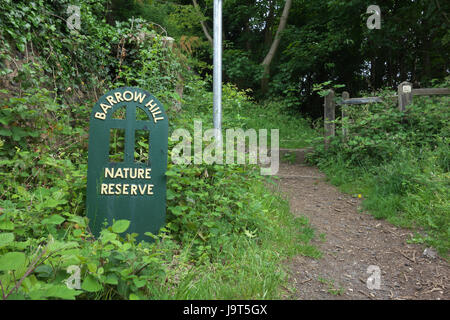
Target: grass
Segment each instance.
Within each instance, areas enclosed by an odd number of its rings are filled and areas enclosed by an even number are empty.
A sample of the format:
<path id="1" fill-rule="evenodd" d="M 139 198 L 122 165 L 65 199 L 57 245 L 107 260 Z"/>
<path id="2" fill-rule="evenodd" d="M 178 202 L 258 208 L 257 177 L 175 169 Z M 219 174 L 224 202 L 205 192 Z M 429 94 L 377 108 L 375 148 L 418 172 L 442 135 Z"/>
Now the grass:
<path id="1" fill-rule="evenodd" d="M 310 120 L 303 117 L 296 113 L 290 112 L 281 102 L 269 101 L 258 103 L 252 100 L 247 96 L 245 91 L 239 91 L 232 85 L 226 83 L 223 87 L 223 95 L 222 106 L 223 110 L 222 129 L 224 133 L 226 129 L 242 128 L 244 130 L 253 129 L 257 132 L 261 129 L 266 129 L 268 137 L 268 148 L 271 144 L 271 129 L 279 129 L 279 148 L 302 148 L 310 146 L 314 138 L 318 137 L 319 133 L 312 128 Z M 212 101 L 212 93 L 203 91 L 201 80 L 197 83 L 193 83 L 187 90 L 187 95 L 185 98 L 185 106 L 183 110 L 183 120 L 177 120 L 177 125 L 193 130 L 193 120 L 198 119 L 203 121 L 203 129 L 212 128 L 212 106 L 208 106 L 204 101 Z"/>
<path id="2" fill-rule="evenodd" d="M 335 286 L 335 281 L 332 279 L 330 279 L 319 276 L 318 279 L 319 282 L 328 286 L 327 292 L 333 295 L 341 295 L 345 292 L 345 288 L 339 285 Z"/>
<path id="3" fill-rule="evenodd" d="M 309 243 L 314 236 L 314 231 L 305 217 L 294 217 L 290 211 L 288 203 L 281 195 L 274 194 L 265 185 L 256 183 L 250 193 L 255 201 L 260 201 L 262 210 L 271 217 L 269 231 L 258 235 L 261 241 L 256 242 L 249 238 L 240 240 L 236 243 L 234 251 L 223 257 L 224 261 L 203 266 L 200 270 L 189 272 L 181 287 L 186 289 L 176 293 L 175 297 L 182 299 L 281 299 L 283 292 L 283 287 L 289 287 L 287 270 L 284 264 L 287 258 L 299 254 L 316 258 L 321 256 L 320 251 Z M 223 128 L 264 129 L 268 130 L 268 144 L 270 144 L 270 129 L 279 129 L 280 148 L 301 148 L 310 145 L 313 138 L 317 136 L 317 132 L 310 128 L 308 121 L 300 117 L 294 117 L 283 111 L 280 105 L 272 102 L 264 105 L 258 105 L 241 97 L 237 99 L 245 107 L 239 108 L 233 107 L 234 101 L 227 100 L 227 94 L 230 88 L 224 87 L 225 92 Z"/>
<path id="4" fill-rule="evenodd" d="M 253 105 L 252 107 L 246 108 L 243 112 L 244 117 L 247 119 L 245 127 L 258 129 L 263 128 L 268 130 L 273 129 L 279 129 L 279 147 L 291 149 L 302 148 L 310 146 L 313 139 L 318 136 L 317 131 L 312 128 L 309 120 L 302 117 L 297 114 L 288 112 L 280 103 L 268 101 L 261 105 Z"/>
<path id="5" fill-rule="evenodd" d="M 321 252 L 309 243 L 315 234 L 308 221 L 305 217 L 294 217 L 290 212 L 288 202 L 279 195 L 269 190 L 263 182 L 253 184 L 251 193 L 256 201 L 260 201 L 262 214 L 270 219 L 265 231 L 255 234 L 250 233 L 233 238 L 231 248 L 214 257 L 210 263 L 192 265 L 188 258 L 191 254 L 189 246 L 185 246 L 176 258 L 176 266 L 171 277 L 179 279 L 172 289 L 166 290 L 166 286 L 161 286 L 157 294 L 158 299 L 251 299 L 284 299 L 286 294 L 285 288 L 290 288 L 288 281 L 288 272 L 286 262 L 288 258 L 299 254 L 316 258 L 321 257 Z"/>
<path id="6" fill-rule="evenodd" d="M 179 279 L 170 292 L 161 289 L 159 296 L 165 299 L 280 299 L 286 296 L 286 288 L 292 293 L 288 280 L 288 271 L 285 265 L 288 258 L 299 254 L 316 258 L 321 257 L 321 252 L 309 242 L 316 236 L 306 217 L 294 217 L 290 211 L 288 202 L 279 194 L 273 192 L 269 186 L 273 182 L 268 177 L 265 182 L 256 180 L 252 182 L 251 190 L 242 195 L 242 199 L 246 199 L 259 208 L 261 217 L 268 219 L 264 230 L 250 230 L 232 241 L 230 249 L 213 258 L 210 262 L 191 266 L 186 258 L 191 255 L 187 246 L 182 249 L 175 273 Z M 298 116 L 294 117 L 283 111 L 281 106 L 275 103 L 257 104 L 230 85 L 224 85 L 223 96 L 223 130 L 229 128 L 256 129 L 268 129 L 268 142 L 270 146 L 270 129 L 279 129 L 280 148 L 298 148 L 309 146 L 312 140 L 318 134 L 309 126 L 309 121 Z M 210 100 L 210 93 L 198 88 L 188 93 L 184 109 L 175 119 L 174 128 L 184 127 L 192 132 L 194 119 L 202 120 L 202 130 L 211 128 L 211 108 L 206 108 L 203 101 Z M 192 84 L 192 89 L 202 83 Z"/>
<path id="7" fill-rule="evenodd" d="M 87 232 L 85 225 L 72 232 L 73 225 L 84 221 L 84 200 L 87 154 L 86 145 L 73 142 L 73 147 L 78 156 L 67 157 L 55 146 L 50 144 L 48 154 L 31 153 L 27 150 L 17 150 L 16 155 L 21 161 L 21 170 L 26 176 L 36 165 L 36 159 L 62 169 L 70 177 L 81 177 L 72 181 L 62 178 L 59 171 L 44 170 L 25 188 L 21 185 L 23 180 L 17 180 L 16 168 L 4 171 L 5 182 L 0 186 L 6 190 L 5 199 L 0 199 L 0 207 L 8 213 L 0 218 L 12 220 L 10 230 L 21 230 L 21 239 L 36 245 L 51 235 L 60 242 L 73 241 L 82 260 L 76 262 L 82 271 L 81 283 L 85 284 L 86 277 L 95 278 L 96 285 L 80 293 L 79 298 L 86 299 L 282 299 L 286 297 L 286 288 L 291 291 L 288 280 L 287 259 L 298 254 L 320 258 L 321 252 L 309 243 L 315 235 L 306 218 L 293 216 L 285 199 L 269 187 L 272 179 L 250 174 L 253 166 L 231 166 L 227 168 L 220 166 L 194 165 L 183 167 L 170 163 L 168 169 L 172 174 L 167 181 L 168 201 L 166 230 L 157 243 L 137 246 L 128 239 L 118 239 L 108 252 L 120 251 L 115 260 L 107 261 L 100 257 L 102 250 L 108 246 L 100 238 L 87 243 L 83 235 Z M 250 122 L 250 114 L 260 107 L 242 96 L 242 114 L 229 112 L 236 101 L 226 96 L 224 127 L 233 127 L 271 129 L 262 122 Z M 206 122 L 211 116 L 203 101 L 194 100 L 193 107 L 187 108 L 170 122 L 176 127 L 192 125 L 193 113 Z M 35 287 L 50 285 L 56 287 L 62 284 L 54 275 L 67 276 L 61 261 L 68 259 L 70 252 L 54 257 L 50 267 L 52 276 L 39 278 Z M 299 128 L 302 124 L 308 132 L 307 121 L 280 113 L 277 117 L 279 123 L 271 123 L 272 127 L 288 123 Z M 133 275 L 133 282 L 127 277 L 132 267 L 147 265 L 148 252 L 153 252 L 152 265 L 137 275 Z M 41 223 L 49 219 L 59 212 L 64 222 L 56 225 Z M 106 275 L 118 278 L 118 284 L 105 282 Z M 20 289 L 20 298 L 32 298 L 25 289 Z M 55 209 L 55 192 L 57 188 L 61 204 Z M 27 255 L 34 250 L 31 245 L 20 249 Z M 2 253 L 15 250 L 12 243 L 3 249 Z M 6 159 L 3 164 L 6 168 L 15 161 Z M 264 108 L 260 112 L 274 113 L 273 109 Z M 198 90 L 197 94 L 208 95 L 205 91 Z M 241 117 L 248 111 L 247 120 Z M 101 263 L 103 268 L 92 268 Z M 58 132 L 60 140 L 66 137 Z M 32 147 L 41 147 L 38 141 Z M 30 209 L 30 196 L 34 205 Z M 14 218 L 20 215 L 24 221 Z M 13 190 L 7 185 L 14 185 Z"/>
<path id="8" fill-rule="evenodd" d="M 377 219 L 385 219 L 397 226 L 409 228 L 416 233 L 409 241 L 435 247 L 443 257 L 448 259 L 450 251 L 450 152 L 449 97 L 416 97 L 405 113 L 399 111 L 396 105 L 387 106 L 374 104 L 369 107 L 348 107 L 348 111 L 353 122 L 345 124 L 351 134 L 344 140 L 337 129 L 337 136 L 332 138 L 328 149 L 324 150 L 323 139 L 317 140 L 316 153 L 309 158 L 324 171 L 332 184 L 339 186 L 340 190 L 347 193 L 359 195 L 363 198 L 363 209 L 369 212 Z M 335 123 L 342 125 L 339 119 Z"/>
<path id="9" fill-rule="evenodd" d="M 342 158 L 337 157 L 321 165 L 321 169 L 325 172 L 331 183 L 339 187 L 342 192 L 353 194 L 361 194 L 363 199 L 362 208 L 378 219 L 385 219 L 397 227 L 411 228 L 416 234 L 408 241 L 416 243 L 421 243 L 435 247 L 443 257 L 448 259 L 450 244 L 450 206 L 449 177 L 448 173 L 439 174 L 436 170 L 434 176 L 421 173 L 418 163 L 412 159 L 412 153 L 408 156 L 404 154 L 397 161 L 374 167 L 366 166 L 349 168 Z M 429 169 L 434 167 L 433 160 L 428 159 L 420 162 L 420 167 L 424 167 Z"/>
<path id="10" fill-rule="evenodd" d="M 15 294 L 20 299 L 47 298 L 80 299 L 279 299 L 285 295 L 284 287 L 289 287 L 286 259 L 297 254 L 319 257 L 321 253 L 309 242 L 315 235 L 306 218 L 296 218 L 290 213 L 287 201 L 267 187 L 268 182 L 258 175 L 251 175 L 252 166 L 227 167 L 202 165 L 180 166 L 169 162 L 167 173 L 167 223 L 154 242 L 135 244 L 133 236 L 121 237 L 110 226 L 98 238 L 90 238 L 85 211 L 88 117 L 94 101 L 85 100 L 86 105 L 77 105 L 68 91 L 59 97 L 44 88 L 51 86 L 65 87 L 73 82 L 68 71 L 73 70 L 72 62 L 61 63 L 61 75 L 41 77 L 45 69 L 67 55 L 66 48 L 57 48 L 49 61 L 35 57 L 38 63 L 25 64 L 19 72 L 24 80 L 19 81 L 20 97 L 14 91 L 2 90 L 0 120 L 9 129 L 0 140 L 0 230 L 6 230 L 0 245 L 0 256 L 13 252 L 20 263 L 22 275 L 0 265 L 0 280 L 11 285 L 24 274 L 26 278 Z M 279 129 L 281 147 L 304 147 L 315 135 L 307 120 L 287 114 L 280 103 L 255 104 L 245 93 L 228 84 L 223 87 L 223 128 L 267 129 L 270 143 L 270 129 Z M 114 84 L 137 84 L 167 102 L 177 82 L 174 67 L 181 64 L 174 55 L 166 54 L 164 50 L 153 50 L 143 43 L 140 48 L 129 49 L 122 73 L 115 78 Z M 170 129 L 183 128 L 193 131 L 193 119 L 203 120 L 203 131 L 212 127 L 212 94 L 206 81 L 187 73 L 182 112 L 176 112 L 166 103 Z M 129 29 L 125 24 L 118 28 L 96 23 L 95 28 L 87 28 L 86 43 L 90 42 L 89 53 L 100 58 L 79 67 L 95 70 L 96 63 L 110 62 L 114 74 L 116 59 L 105 50 L 96 50 L 112 44 L 108 35 L 127 34 Z M 73 264 L 81 268 L 81 291 L 68 293 L 62 281 L 67 277 L 66 267 Z M 90 84 L 84 89 L 113 87 L 110 76 L 100 71 L 95 77 L 80 75 L 79 82 Z M 40 272 L 32 272 L 32 254 L 52 247 L 56 253 L 40 264 Z M 168 62 L 160 72 L 150 75 L 146 70 L 153 70 L 154 63 L 163 60 Z M 86 46 L 80 45 L 77 52 L 83 56 Z M 33 43 L 41 43 L 41 38 L 32 38 Z M 37 114 L 36 106 L 46 106 Z M 46 24 L 50 28 L 60 30 L 58 26 Z M 56 251 L 68 244 L 68 250 Z M 116 139 L 116 147 L 120 147 L 120 141 Z M 70 114 L 64 106 L 70 105 Z M 46 40 L 40 47 L 48 46 Z"/>
<path id="11" fill-rule="evenodd" d="M 317 258 L 321 256 L 320 250 L 308 243 L 314 236 L 314 230 L 310 227 L 307 219 L 303 217 L 297 218 L 291 214 L 288 202 L 277 195 L 272 194 L 263 184 L 257 184 L 253 187 L 252 194 L 256 199 L 261 199 L 261 206 L 271 218 L 269 232 L 261 233 L 258 242 L 249 237 L 241 237 L 234 245 L 234 250 L 221 257 L 219 262 L 212 263 L 191 271 L 181 285 L 181 289 L 189 286 L 189 290 L 182 290 L 176 294 L 174 298 L 187 299 L 281 299 L 284 292 L 282 287 L 288 287 L 288 271 L 285 265 L 286 259 L 298 254 Z"/>

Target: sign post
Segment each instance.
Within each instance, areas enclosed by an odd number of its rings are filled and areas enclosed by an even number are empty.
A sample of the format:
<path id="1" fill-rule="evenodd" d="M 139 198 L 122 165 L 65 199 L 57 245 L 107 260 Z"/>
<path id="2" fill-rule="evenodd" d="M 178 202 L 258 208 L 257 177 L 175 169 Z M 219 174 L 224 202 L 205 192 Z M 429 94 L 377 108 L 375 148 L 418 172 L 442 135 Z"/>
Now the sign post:
<path id="1" fill-rule="evenodd" d="M 215 132 L 215 138 L 217 143 L 222 147 L 222 126 L 221 128 L 222 120 L 222 0 L 214 0 L 213 9 L 213 29 L 214 27 L 213 50 L 213 121 Z"/>
<path id="2" fill-rule="evenodd" d="M 148 231 L 156 235 L 165 222 L 166 200 L 166 179 L 168 140 L 168 119 L 161 103 L 149 93 L 138 88 L 122 87 L 111 91 L 102 96 L 92 110 L 90 120 L 87 189 L 87 214 L 91 231 L 94 235 L 98 236 L 105 222 L 110 225 L 116 220 L 126 219 L 130 221 L 130 226 L 126 233 L 138 233 L 137 240 L 151 240 L 143 234 Z"/>

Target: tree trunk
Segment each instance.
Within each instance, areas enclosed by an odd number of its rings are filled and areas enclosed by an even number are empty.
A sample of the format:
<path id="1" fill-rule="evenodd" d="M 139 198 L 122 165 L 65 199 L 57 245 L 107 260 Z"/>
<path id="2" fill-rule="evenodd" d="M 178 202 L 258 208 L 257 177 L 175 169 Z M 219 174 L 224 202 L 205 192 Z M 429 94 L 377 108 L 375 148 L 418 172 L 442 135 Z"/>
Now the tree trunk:
<path id="1" fill-rule="evenodd" d="M 263 66 L 264 70 L 263 76 L 261 82 L 261 90 L 263 94 L 267 92 L 270 73 L 270 65 L 275 55 L 279 45 L 281 37 L 281 33 L 285 28 L 290 9 L 292 4 L 292 0 L 286 0 L 285 4 L 278 28 L 273 41 L 269 50 L 269 51 L 261 64 Z"/>
<path id="2" fill-rule="evenodd" d="M 203 33 L 204 31 L 205 36 L 211 45 L 213 45 L 213 40 L 211 36 L 208 31 L 208 30 L 204 21 L 200 21 L 202 27 Z M 199 13 L 201 12 L 198 4 L 196 0 L 192 0 L 195 8 Z"/>

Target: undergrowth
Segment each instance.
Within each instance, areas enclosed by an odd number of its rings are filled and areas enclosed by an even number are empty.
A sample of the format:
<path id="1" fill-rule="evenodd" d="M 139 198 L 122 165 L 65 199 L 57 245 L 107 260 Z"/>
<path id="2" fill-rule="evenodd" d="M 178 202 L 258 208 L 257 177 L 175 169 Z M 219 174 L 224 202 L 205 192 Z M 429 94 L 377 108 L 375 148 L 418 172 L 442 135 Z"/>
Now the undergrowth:
<path id="1" fill-rule="evenodd" d="M 448 258 L 450 246 L 450 175 L 449 171 L 450 165 L 450 128 L 449 97 L 414 97 L 414 103 L 408 106 L 406 112 L 400 112 L 394 103 L 348 107 L 350 121 L 335 120 L 339 128 L 344 126 L 351 132 L 345 140 L 342 136 L 341 130 L 337 129 L 337 136 L 331 140 L 328 150 L 324 148 L 323 141 L 316 141 L 315 154 L 311 158 L 328 176 L 332 183 L 338 185 L 346 192 L 364 195 L 363 207 L 377 218 L 386 219 L 396 225 L 411 228 L 414 232 L 411 242 L 422 243 L 436 248 L 441 255 Z"/>
<path id="2" fill-rule="evenodd" d="M 314 234 L 306 219 L 292 217 L 287 201 L 267 187 L 271 182 L 262 177 L 256 166 L 220 165 L 173 165 L 170 157 L 167 173 L 167 223 L 158 235 L 149 235 L 149 242 L 136 243 L 135 235 L 119 236 L 129 227 L 129 220 L 119 220 L 104 228 L 97 239 L 90 233 L 85 213 L 88 123 L 89 115 L 97 97 L 101 93 L 123 85 L 136 86 L 149 91 L 163 102 L 169 114 L 171 131 L 179 127 L 192 129 L 194 116 L 206 121 L 211 118 L 211 95 L 208 82 L 188 70 L 188 64 L 193 58 L 175 43 L 173 49 L 163 45 L 159 36 L 146 27 L 145 21 L 137 20 L 119 23 L 113 26 L 106 24 L 103 9 L 105 1 L 79 1 L 83 19 L 81 32 L 68 31 L 62 18 L 66 1 L 5 1 L 0 4 L 0 84 L 0 263 L 0 290 L 2 299 L 279 299 L 285 294 L 282 288 L 287 282 L 287 272 L 282 262 L 294 253 L 317 257 L 321 255 L 309 242 Z M 282 123 L 289 123 L 289 130 L 280 132 L 280 137 L 292 138 L 294 130 L 303 128 L 308 138 L 313 137 L 306 121 L 293 119 L 278 112 L 274 102 L 262 109 L 232 85 L 224 87 L 224 127 L 255 128 L 283 128 Z M 185 88 L 183 98 L 174 90 L 181 80 Z M 150 36 L 140 40 L 135 35 L 139 30 Z M 182 105 L 182 112 L 174 111 L 172 106 L 177 103 Z M 169 154 L 175 143 L 169 140 Z M 298 146 L 306 143 L 300 139 Z"/>

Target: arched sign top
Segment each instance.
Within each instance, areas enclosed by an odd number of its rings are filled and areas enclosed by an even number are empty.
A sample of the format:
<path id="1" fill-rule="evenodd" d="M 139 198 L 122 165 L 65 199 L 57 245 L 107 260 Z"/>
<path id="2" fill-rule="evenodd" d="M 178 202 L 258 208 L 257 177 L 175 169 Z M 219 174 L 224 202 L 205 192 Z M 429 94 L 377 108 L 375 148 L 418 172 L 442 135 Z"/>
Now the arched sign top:
<path id="1" fill-rule="evenodd" d="M 146 91 L 135 87 L 122 87 L 111 91 L 102 96 L 95 105 L 91 113 L 91 119 L 101 120 L 99 121 L 112 120 L 111 115 L 119 108 L 127 104 L 134 104 L 144 110 L 152 121 L 156 124 L 163 121 L 167 121 L 167 116 L 162 105 L 157 98 Z"/>
<path id="2" fill-rule="evenodd" d="M 122 87 L 113 90 L 102 96 L 95 105 L 90 115 L 88 169 L 87 194 L 87 214 L 91 231 L 98 236 L 105 220 L 110 225 L 114 220 L 125 219 L 130 220 L 130 226 L 126 233 L 138 233 L 138 240 L 145 239 L 144 232 L 150 232 L 156 234 L 165 221 L 166 176 L 168 149 L 168 119 L 163 107 L 156 97 L 144 90 L 132 87 Z"/>

